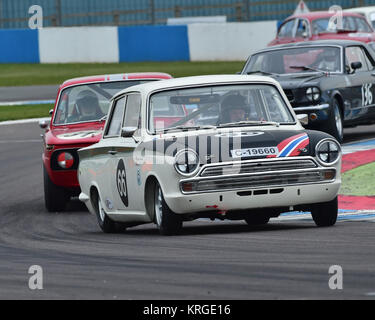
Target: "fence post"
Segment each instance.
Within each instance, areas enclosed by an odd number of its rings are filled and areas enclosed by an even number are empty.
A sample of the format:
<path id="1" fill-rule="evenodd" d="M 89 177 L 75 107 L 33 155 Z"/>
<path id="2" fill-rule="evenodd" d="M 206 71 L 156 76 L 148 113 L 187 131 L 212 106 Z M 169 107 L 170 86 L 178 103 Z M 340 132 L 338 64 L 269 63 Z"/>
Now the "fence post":
<path id="1" fill-rule="evenodd" d="M 175 16 L 176 18 L 181 17 L 181 8 L 179 6 L 175 6 L 174 11 L 175 12 Z"/>
<path id="2" fill-rule="evenodd" d="M 61 4 L 61 0 L 56 0 L 55 4 L 56 10 L 56 15 L 55 13 L 56 19 L 56 25 L 58 26 L 62 26 L 62 19 Z"/>
<path id="3" fill-rule="evenodd" d="M 50 18 L 51 22 L 51 24 L 53 27 L 57 27 L 59 25 L 58 22 L 58 17 L 56 15 L 52 15 Z"/>
<path id="4" fill-rule="evenodd" d="M 235 4 L 236 12 L 236 21 L 241 22 L 242 20 L 242 7 L 243 3 L 237 3 Z"/>
<path id="5" fill-rule="evenodd" d="M 151 22 L 152 25 L 155 25 L 155 4 L 154 0 L 148 0 L 150 1 L 149 3 Z"/>
<path id="6" fill-rule="evenodd" d="M 3 5 L 2 0 L 0 0 L 0 28 L 3 28 L 3 20 L 2 22 L 3 18 Z"/>
<path id="7" fill-rule="evenodd" d="M 250 21 L 250 7 L 249 0 L 244 0 L 244 4 L 246 13 L 246 21 Z"/>
<path id="8" fill-rule="evenodd" d="M 119 12 L 117 11 L 113 11 L 113 22 L 114 26 L 119 26 L 120 18 Z"/>

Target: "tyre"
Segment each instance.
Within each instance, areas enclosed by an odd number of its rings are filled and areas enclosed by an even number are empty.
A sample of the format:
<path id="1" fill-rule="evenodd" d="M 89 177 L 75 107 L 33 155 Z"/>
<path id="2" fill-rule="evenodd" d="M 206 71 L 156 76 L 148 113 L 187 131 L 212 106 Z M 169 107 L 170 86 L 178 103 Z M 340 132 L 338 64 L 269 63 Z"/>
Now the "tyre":
<path id="1" fill-rule="evenodd" d="M 104 233 L 118 233 L 124 231 L 125 231 L 126 227 L 125 224 L 118 223 L 110 219 L 106 213 L 102 202 L 100 197 L 97 192 L 96 192 L 92 199 L 93 201 L 94 206 L 99 226 Z"/>
<path id="2" fill-rule="evenodd" d="M 264 214 L 250 213 L 245 219 L 246 223 L 250 226 L 262 225 L 266 225 L 269 222 L 270 218 L 269 216 Z"/>
<path id="3" fill-rule="evenodd" d="M 333 200 L 325 203 L 321 203 L 312 205 L 311 211 L 312 217 L 315 223 L 318 227 L 329 227 L 335 225 L 338 215 L 338 199 L 337 197 Z"/>
<path id="4" fill-rule="evenodd" d="M 70 199 L 68 192 L 63 188 L 55 185 L 51 180 L 46 170 L 43 166 L 44 186 L 44 192 L 45 206 L 48 212 L 60 212 L 65 210 L 67 203 Z"/>
<path id="5" fill-rule="evenodd" d="M 330 134 L 337 139 L 338 142 L 342 143 L 343 141 L 343 117 L 338 100 L 335 97 L 332 102 L 332 108 L 329 117 L 328 122 L 327 129 L 322 128 L 322 131 L 325 131 Z"/>
<path id="6" fill-rule="evenodd" d="M 155 215 L 155 222 L 161 235 L 175 235 L 179 233 L 182 229 L 182 219 L 170 209 L 165 201 L 160 185 L 156 182 L 154 199 Z"/>

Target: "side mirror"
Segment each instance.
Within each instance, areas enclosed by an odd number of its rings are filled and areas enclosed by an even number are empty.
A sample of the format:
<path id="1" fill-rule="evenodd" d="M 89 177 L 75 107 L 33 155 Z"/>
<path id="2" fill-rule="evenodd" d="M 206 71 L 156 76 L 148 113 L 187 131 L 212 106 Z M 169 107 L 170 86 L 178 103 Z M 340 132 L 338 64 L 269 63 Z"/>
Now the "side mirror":
<path id="1" fill-rule="evenodd" d="M 136 127 L 123 127 L 121 131 L 121 137 L 127 138 L 132 137 L 133 137 L 134 133 L 139 129 Z"/>
<path id="2" fill-rule="evenodd" d="M 304 39 L 308 38 L 308 32 L 306 31 L 305 30 L 302 34 L 302 36 Z"/>
<path id="3" fill-rule="evenodd" d="M 49 115 L 52 115 L 54 111 L 54 109 L 52 109 L 49 111 Z"/>
<path id="4" fill-rule="evenodd" d="M 309 121 L 308 115 L 306 114 L 297 114 L 297 118 L 303 126 L 304 126 L 308 125 Z"/>
<path id="5" fill-rule="evenodd" d="M 352 62 L 351 65 L 352 70 L 354 70 L 354 71 L 358 69 L 361 69 L 362 67 L 362 63 L 360 62 Z"/>
<path id="6" fill-rule="evenodd" d="M 42 129 L 46 129 L 48 126 L 49 122 L 45 120 L 40 120 L 39 123 L 39 127 Z"/>

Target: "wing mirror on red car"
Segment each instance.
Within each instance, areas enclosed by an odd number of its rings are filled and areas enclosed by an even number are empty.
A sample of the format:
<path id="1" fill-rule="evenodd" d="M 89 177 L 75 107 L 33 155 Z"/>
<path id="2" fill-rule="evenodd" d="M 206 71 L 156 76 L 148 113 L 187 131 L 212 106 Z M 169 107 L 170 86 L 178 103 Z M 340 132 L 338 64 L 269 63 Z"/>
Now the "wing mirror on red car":
<path id="1" fill-rule="evenodd" d="M 42 129 L 46 129 L 48 127 L 49 123 L 49 121 L 44 120 L 40 120 L 39 123 L 39 127 Z"/>

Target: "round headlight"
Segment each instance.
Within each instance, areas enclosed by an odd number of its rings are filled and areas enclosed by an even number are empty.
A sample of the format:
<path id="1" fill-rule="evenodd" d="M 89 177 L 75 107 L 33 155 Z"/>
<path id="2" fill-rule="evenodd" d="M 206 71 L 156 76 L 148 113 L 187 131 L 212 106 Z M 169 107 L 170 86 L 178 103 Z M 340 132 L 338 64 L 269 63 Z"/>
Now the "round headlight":
<path id="1" fill-rule="evenodd" d="M 196 173 L 199 168 L 199 158 L 195 151 L 189 150 L 183 150 L 179 152 L 178 152 L 176 156 L 175 157 L 175 168 L 178 173 L 185 176 L 190 176 Z"/>
<path id="2" fill-rule="evenodd" d="M 72 154 L 68 152 L 61 152 L 58 156 L 57 161 L 59 166 L 63 169 L 68 169 L 72 167 L 74 163 L 74 158 Z"/>
<path id="3" fill-rule="evenodd" d="M 306 93 L 307 99 L 312 102 L 317 101 L 320 99 L 321 93 L 320 89 L 317 87 L 309 87 L 311 88 L 307 88 Z"/>
<path id="4" fill-rule="evenodd" d="M 326 139 L 319 142 L 316 148 L 316 155 L 318 159 L 322 164 L 327 165 L 331 165 L 335 163 L 339 160 L 341 153 L 341 148 L 338 142 L 335 141 L 330 139 Z"/>

